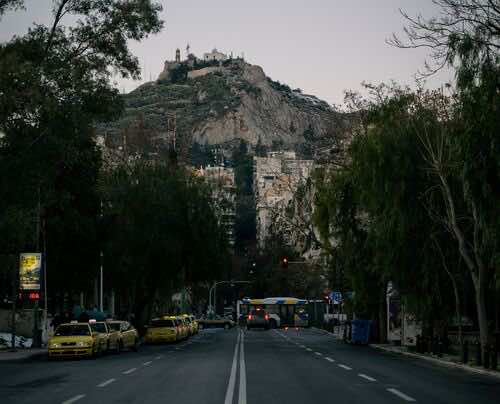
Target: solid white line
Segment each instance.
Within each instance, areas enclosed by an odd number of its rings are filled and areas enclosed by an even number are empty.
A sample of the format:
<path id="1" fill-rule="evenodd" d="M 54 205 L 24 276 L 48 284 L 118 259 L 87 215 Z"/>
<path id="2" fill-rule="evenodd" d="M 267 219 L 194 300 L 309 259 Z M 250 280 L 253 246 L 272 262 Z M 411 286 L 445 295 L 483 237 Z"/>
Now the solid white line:
<path id="1" fill-rule="evenodd" d="M 348 366 L 341 364 L 338 365 L 338 366 L 346 370 L 351 370 L 353 369 Z"/>
<path id="2" fill-rule="evenodd" d="M 321 356 L 322 356 L 322 353 L 319 352 L 315 352 L 316 355 Z"/>
<path id="3" fill-rule="evenodd" d="M 132 368 L 126 371 L 122 372 L 123 374 L 127 375 L 137 370 L 137 368 Z"/>
<path id="4" fill-rule="evenodd" d="M 240 371 L 239 378 L 240 376 L 239 391 L 239 397 L 238 404 L 246 404 L 246 372 L 245 368 L 244 345 L 244 334 L 242 334 L 240 345 Z"/>
<path id="5" fill-rule="evenodd" d="M 234 351 L 230 377 L 228 382 L 228 386 L 226 392 L 224 404 L 232 404 L 233 400 L 236 379 L 237 361 L 238 351 L 241 334 L 239 332 L 237 339 Z"/>
<path id="6" fill-rule="evenodd" d="M 325 357 L 326 360 L 330 362 L 335 362 L 335 360 L 329 357 Z"/>
<path id="7" fill-rule="evenodd" d="M 308 348 L 305 349 L 309 352 L 312 352 L 312 349 Z"/>
<path id="8" fill-rule="evenodd" d="M 63 402 L 62 404 L 70 404 L 75 402 L 85 397 L 85 395 L 78 395 L 74 397 Z"/>
<path id="9" fill-rule="evenodd" d="M 153 361 L 148 361 L 144 363 L 143 362 L 143 366 L 149 366 L 152 362 Z"/>
<path id="10" fill-rule="evenodd" d="M 358 376 L 372 382 L 375 382 L 376 380 L 376 379 L 364 374 L 358 374 Z"/>
<path id="11" fill-rule="evenodd" d="M 386 390 L 392 393 L 406 401 L 411 402 L 415 402 L 416 400 L 409 396 L 396 389 L 392 388 L 389 388 Z"/>
<path id="12" fill-rule="evenodd" d="M 117 379 L 111 378 L 113 379 L 110 379 L 97 385 L 97 387 L 104 387 L 114 382 Z"/>

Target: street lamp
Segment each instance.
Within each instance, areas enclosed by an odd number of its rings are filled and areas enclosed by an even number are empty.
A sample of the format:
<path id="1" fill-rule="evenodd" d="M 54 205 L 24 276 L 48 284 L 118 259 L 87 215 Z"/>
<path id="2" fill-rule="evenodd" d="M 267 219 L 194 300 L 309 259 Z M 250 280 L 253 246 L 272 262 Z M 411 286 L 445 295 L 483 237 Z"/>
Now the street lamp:
<path id="1" fill-rule="evenodd" d="M 215 281 L 211 288 L 209 290 L 209 308 L 211 313 L 210 313 L 212 316 L 212 307 L 214 307 L 213 311 L 215 315 L 216 301 L 216 289 L 217 285 L 228 283 L 232 286 L 234 286 L 234 284 L 245 284 L 254 282 L 252 281 L 243 281 L 245 280 L 240 281 L 236 281 L 230 280 L 232 281 Z M 212 289 L 213 291 L 213 302 L 214 304 L 212 306 Z"/>

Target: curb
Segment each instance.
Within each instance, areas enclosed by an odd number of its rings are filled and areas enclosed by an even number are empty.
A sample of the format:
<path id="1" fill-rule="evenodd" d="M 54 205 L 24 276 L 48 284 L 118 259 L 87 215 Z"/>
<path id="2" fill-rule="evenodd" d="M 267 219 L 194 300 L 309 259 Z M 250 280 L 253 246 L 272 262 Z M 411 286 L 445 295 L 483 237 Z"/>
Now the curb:
<path id="1" fill-rule="evenodd" d="M 471 366 L 442 360 L 437 358 L 431 357 L 426 356 L 413 353 L 396 350 L 378 345 L 369 344 L 370 347 L 379 350 L 395 354 L 407 356 L 418 359 L 425 360 L 432 363 L 447 367 L 464 370 L 470 372 L 488 376 L 498 378 L 500 379 L 500 372 L 483 369 L 476 368 Z"/>
<path id="2" fill-rule="evenodd" d="M 326 330 L 322 329 L 312 326 L 310 328 L 320 332 L 324 334 L 329 335 L 333 337 L 338 340 L 341 340 L 341 338 L 335 334 Z"/>
<path id="3" fill-rule="evenodd" d="M 15 355 L 13 355 L 13 357 L 2 358 L 3 354 L 7 355 L 10 353 L 3 353 L 5 354 L 0 353 L 0 363 L 5 362 L 20 362 L 34 360 L 43 358 L 47 356 L 47 352 L 45 350 L 43 351 L 29 353 L 25 353 L 24 352 L 22 356 L 15 357 Z M 17 352 L 12 352 L 13 354 Z"/>

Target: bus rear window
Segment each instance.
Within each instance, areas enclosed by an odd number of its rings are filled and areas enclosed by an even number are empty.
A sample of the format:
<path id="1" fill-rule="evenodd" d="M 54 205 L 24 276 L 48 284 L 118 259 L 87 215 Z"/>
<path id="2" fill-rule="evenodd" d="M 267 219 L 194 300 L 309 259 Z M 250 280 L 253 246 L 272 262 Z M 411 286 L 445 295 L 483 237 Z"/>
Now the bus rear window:
<path id="1" fill-rule="evenodd" d="M 173 320 L 152 320 L 150 326 L 152 328 L 171 327 L 175 327 L 175 324 Z"/>

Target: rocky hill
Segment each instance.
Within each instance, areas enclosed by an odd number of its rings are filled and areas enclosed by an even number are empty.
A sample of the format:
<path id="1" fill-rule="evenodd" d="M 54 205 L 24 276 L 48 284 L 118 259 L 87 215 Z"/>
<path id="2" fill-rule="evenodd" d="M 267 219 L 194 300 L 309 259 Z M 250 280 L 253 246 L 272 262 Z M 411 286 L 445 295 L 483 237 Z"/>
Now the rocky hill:
<path id="1" fill-rule="evenodd" d="M 308 150 L 306 154 L 311 152 L 311 147 L 301 147 L 305 145 L 313 145 L 317 140 L 336 137 L 341 116 L 325 102 L 313 96 L 304 94 L 299 89 L 293 90 L 289 87 L 267 77 L 261 67 L 249 64 L 241 59 L 230 59 L 211 63 L 178 63 L 166 62 L 165 70 L 156 81 L 147 83 L 125 95 L 126 110 L 122 119 L 111 124 L 99 125 L 98 132 L 104 135 L 106 144 L 112 147 L 120 144 L 123 133 L 136 126 L 139 121 L 143 131 L 153 137 L 166 140 L 168 129 L 168 116 L 176 116 L 177 144 L 183 143 L 188 148 L 218 145 L 224 149 L 242 140 L 254 147 L 259 144 L 270 149 Z"/>

